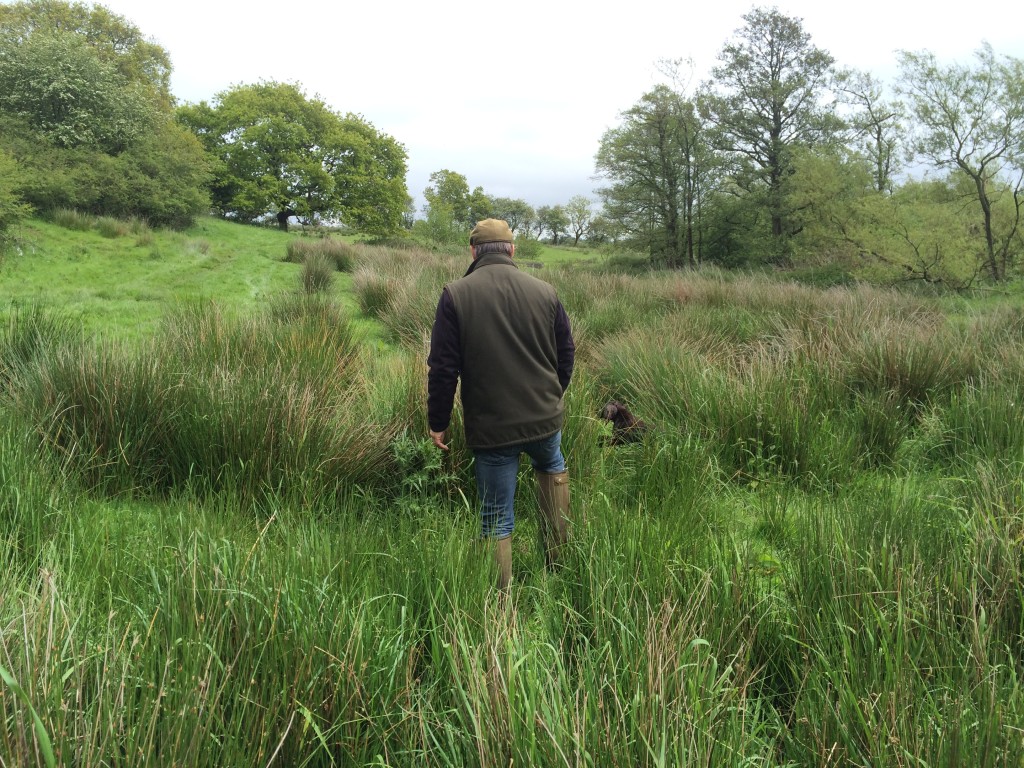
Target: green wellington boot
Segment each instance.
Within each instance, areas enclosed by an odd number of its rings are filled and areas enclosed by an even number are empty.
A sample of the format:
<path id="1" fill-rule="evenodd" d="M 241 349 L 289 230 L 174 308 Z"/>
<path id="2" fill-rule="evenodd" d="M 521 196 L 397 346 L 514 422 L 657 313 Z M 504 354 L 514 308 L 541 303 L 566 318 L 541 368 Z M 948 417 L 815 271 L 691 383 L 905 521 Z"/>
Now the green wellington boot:
<path id="1" fill-rule="evenodd" d="M 511 536 L 494 541 L 494 554 L 498 572 L 497 582 L 497 586 L 500 591 L 506 591 L 511 583 L 512 573 L 512 538 Z"/>
<path id="2" fill-rule="evenodd" d="M 548 569 L 554 569 L 559 561 L 562 547 L 568 541 L 569 505 L 570 497 L 568 471 L 551 474 L 535 471 L 538 490 L 538 498 L 541 515 L 541 526 Z"/>

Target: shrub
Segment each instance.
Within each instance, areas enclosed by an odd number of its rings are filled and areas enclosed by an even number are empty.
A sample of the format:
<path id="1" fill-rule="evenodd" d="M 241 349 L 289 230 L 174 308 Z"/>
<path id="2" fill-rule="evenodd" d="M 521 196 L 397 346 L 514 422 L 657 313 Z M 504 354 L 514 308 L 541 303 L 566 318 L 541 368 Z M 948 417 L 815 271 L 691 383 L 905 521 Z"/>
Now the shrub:
<path id="1" fill-rule="evenodd" d="M 46 218 L 58 226 L 75 231 L 89 231 L 93 226 L 95 222 L 94 217 L 74 209 L 66 208 L 56 208 L 47 213 Z"/>
<path id="2" fill-rule="evenodd" d="M 333 263 L 323 255 L 319 253 L 313 253 L 306 256 L 302 264 L 301 281 L 303 291 L 307 294 L 323 293 L 329 291 L 333 283 L 335 271 Z"/>
<path id="3" fill-rule="evenodd" d="M 103 216 L 99 217 L 95 220 L 95 226 L 98 232 L 104 237 L 112 239 L 125 236 L 131 233 L 131 227 L 130 223 L 118 220 L 116 218 Z"/>
<path id="4" fill-rule="evenodd" d="M 543 248 L 539 240 L 530 236 L 529 234 L 520 234 L 515 241 L 515 253 L 516 259 L 523 260 L 535 259 L 540 256 Z"/>
<path id="5" fill-rule="evenodd" d="M 352 270 L 356 257 L 356 248 L 348 243 L 330 238 L 316 239 L 297 238 L 290 241 L 287 246 L 285 261 L 292 263 L 304 264 L 311 257 L 319 258 L 331 264 L 336 271 L 348 272 Z"/>

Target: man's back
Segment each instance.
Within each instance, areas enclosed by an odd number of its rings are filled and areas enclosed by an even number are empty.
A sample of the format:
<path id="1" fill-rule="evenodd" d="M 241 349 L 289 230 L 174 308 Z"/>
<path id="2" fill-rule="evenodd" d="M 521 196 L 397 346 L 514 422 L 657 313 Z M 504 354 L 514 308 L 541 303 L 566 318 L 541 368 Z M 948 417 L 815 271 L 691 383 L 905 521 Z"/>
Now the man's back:
<path id="1" fill-rule="evenodd" d="M 458 319 L 462 361 L 462 398 L 468 445 L 472 447 L 497 447 L 545 437 L 559 430 L 562 422 L 562 386 L 559 380 L 556 322 L 560 307 L 554 289 L 545 282 L 519 271 L 509 257 L 503 254 L 487 254 L 477 259 L 468 275 L 446 286 Z"/>

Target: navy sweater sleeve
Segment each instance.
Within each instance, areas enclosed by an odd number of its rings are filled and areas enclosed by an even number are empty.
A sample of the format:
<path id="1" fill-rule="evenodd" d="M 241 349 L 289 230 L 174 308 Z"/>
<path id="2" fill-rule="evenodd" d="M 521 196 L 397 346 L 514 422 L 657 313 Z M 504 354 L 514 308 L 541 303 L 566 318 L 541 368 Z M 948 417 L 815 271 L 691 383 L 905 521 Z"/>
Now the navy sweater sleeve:
<path id="1" fill-rule="evenodd" d="M 427 411 L 429 427 L 432 431 L 441 432 L 448 428 L 453 408 L 458 379 L 462 367 L 459 324 L 457 315 L 447 289 L 442 292 L 437 308 L 431 336 L 430 352 L 427 359 L 428 377 Z"/>

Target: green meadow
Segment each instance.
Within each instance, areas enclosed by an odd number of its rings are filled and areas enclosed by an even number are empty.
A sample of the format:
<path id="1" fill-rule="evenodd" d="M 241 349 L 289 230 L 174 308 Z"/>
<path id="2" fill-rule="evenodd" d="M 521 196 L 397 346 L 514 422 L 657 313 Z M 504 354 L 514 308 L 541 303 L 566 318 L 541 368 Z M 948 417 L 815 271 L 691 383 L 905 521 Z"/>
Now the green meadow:
<path id="1" fill-rule="evenodd" d="M 491 589 L 496 574 L 478 532 L 471 462 L 456 413 L 451 454 L 440 455 L 425 438 L 425 354 L 439 290 L 465 269 L 468 253 L 437 253 L 403 242 L 375 245 L 204 220 L 178 233 L 67 213 L 28 221 L 0 268 L 0 766 L 1003 766 L 1024 764 L 1024 305 L 1013 296 L 970 299 L 902 293 L 864 285 L 820 288 L 776 278 L 718 271 L 643 272 L 599 253 L 545 250 L 522 267 L 554 284 L 573 321 L 579 357 L 567 400 L 564 446 L 572 480 L 573 538 L 562 569 L 548 574 L 540 551 L 531 473 L 524 462 L 517 505 L 513 588 L 505 601 Z M 598 412 L 608 399 L 621 399 L 654 428 L 641 444 L 609 448 Z"/>

